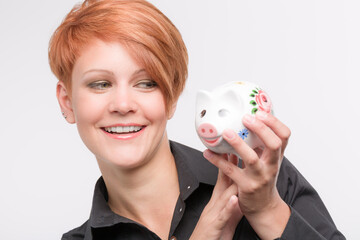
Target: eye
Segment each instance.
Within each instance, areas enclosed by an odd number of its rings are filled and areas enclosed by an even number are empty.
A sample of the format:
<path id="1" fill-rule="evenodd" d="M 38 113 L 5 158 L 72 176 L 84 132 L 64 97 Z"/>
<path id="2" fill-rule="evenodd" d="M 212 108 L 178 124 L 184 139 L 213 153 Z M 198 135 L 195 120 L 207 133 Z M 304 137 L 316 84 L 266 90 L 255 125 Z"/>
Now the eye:
<path id="1" fill-rule="evenodd" d="M 146 89 L 150 89 L 154 88 L 158 86 L 156 82 L 152 80 L 142 80 L 138 82 L 137 82 L 135 86 L 141 88 Z"/>
<path id="2" fill-rule="evenodd" d="M 202 110 L 200 114 L 200 117 L 203 118 L 205 116 L 206 112 L 206 110 Z"/>
<path id="3" fill-rule="evenodd" d="M 93 82 L 87 85 L 90 87 L 90 88 L 98 90 L 103 90 L 108 88 L 112 86 L 111 85 L 109 82 L 105 81 L 95 81 L 97 82 Z"/>
<path id="4" fill-rule="evenodd" d="M 229 115 L 231 113 L 226 109 L 221 109 L 221 111 L 220 109 L 218 113 L 220 117 L 225 117 Z"/>

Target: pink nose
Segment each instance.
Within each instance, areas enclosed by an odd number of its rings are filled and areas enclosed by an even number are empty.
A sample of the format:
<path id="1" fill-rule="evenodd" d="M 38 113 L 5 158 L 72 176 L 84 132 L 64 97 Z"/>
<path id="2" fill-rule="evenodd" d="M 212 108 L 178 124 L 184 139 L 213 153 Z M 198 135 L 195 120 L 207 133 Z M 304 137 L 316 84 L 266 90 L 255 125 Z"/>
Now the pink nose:
<path id="1" fill-rule="evenodd" d="M 211 124 L 207 123 L 204 123 L 200 125 L 198 129 L 198 132 L 201 137 L 208 138 L 213 138 L 217 136 L 217 131 L 215 127 Z"/>

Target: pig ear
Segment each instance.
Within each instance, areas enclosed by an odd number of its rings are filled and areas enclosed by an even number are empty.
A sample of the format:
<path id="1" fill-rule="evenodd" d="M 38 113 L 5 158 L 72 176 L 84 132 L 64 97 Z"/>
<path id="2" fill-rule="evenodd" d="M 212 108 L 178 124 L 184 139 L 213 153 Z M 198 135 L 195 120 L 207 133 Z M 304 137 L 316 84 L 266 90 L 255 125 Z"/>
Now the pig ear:
<path id="1" fill-rule="evenodd" d="M 208 103 L 211 102 L 212 97 L 210 93 L 206 91 L 202 90 L 200 90 L 197 92 L 196 101 L 196 110 L 199 111 L 203 110 L 204 107 L 210 104 Z"/>
<path id="2" fill-rule="evenodd" d="M 227 89 L 227 90 L 223 92 L 221 99 L 225 100 L 227 103 L 227 104 L 232 106 L 236 109 L 243 109 L 243 102 L 241 98 L 242 97 L 239 97 L 237 92 L 232 89 Z"/>

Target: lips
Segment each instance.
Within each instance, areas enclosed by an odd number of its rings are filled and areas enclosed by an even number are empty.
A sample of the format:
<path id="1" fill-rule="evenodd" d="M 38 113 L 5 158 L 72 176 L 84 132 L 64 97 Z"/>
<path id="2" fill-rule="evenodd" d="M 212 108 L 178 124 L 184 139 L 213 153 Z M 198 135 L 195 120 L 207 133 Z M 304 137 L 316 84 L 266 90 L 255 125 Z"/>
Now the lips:
<path id="1" fill-rule="evenodd" d="M 101 128 L 107 136 L 108 136 L 115 139 L 122 140 L 129 140 L 134 138 L 142 134 L 146 127 L 147 126 L 136 124 L 116 124 L 118 125 L 114 125 Z"/>
<path id="2" fill-rule="evenodd" d="M 142 128 L 142 126 L 114 126 L 112 127 L 105 127 L 104 130 L 109 133 L 120 134 L 132 133 L 140 131 Z"/>
<path id="3" fill-rule="evenodd" d="M 219 136 L 220 137 L 210 138 L 202 138 L 203 141 L 207 144 L 212 147 L 216 146 L 219 142 L 221 137 Z"/>

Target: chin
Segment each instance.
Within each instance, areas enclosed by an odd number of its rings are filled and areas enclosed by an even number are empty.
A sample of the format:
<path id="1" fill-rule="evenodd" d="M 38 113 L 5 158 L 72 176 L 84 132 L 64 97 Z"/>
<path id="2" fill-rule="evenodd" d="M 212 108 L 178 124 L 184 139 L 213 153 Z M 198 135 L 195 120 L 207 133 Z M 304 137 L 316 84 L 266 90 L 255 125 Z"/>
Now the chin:
<path id="1" fill-rule="evenodd" d="M 103 163 L 104 163 L 110 167 L 110 168 L 114 168 L 114 167 L 118 169 L 129 170 L 133 169 L 138 168 L 146 164 L 151 158 L 147 153 L 151 152 L 150 151 L 145 149 L 138 146 L 127 146 L 129 147 L 117 148 L 116 151 L 111 151 L 107 152 L 106 156 L 99 156 L 99 155 L 96 157 L 98 161 L 100 168 Z"/>
<path id="2" fill-rule="evenodd" d="M 115 153 L 110 156 L 103 158 L 103 161 L 105 161 L 117 168 L 121 168 L 126 169 L 136 168 L 140 166 L 146 162 L 146 157 L 141 154 L 141 152 L 138 148 L 137 151 L 133 151 L 129 150 L 124 153 Z"/>

